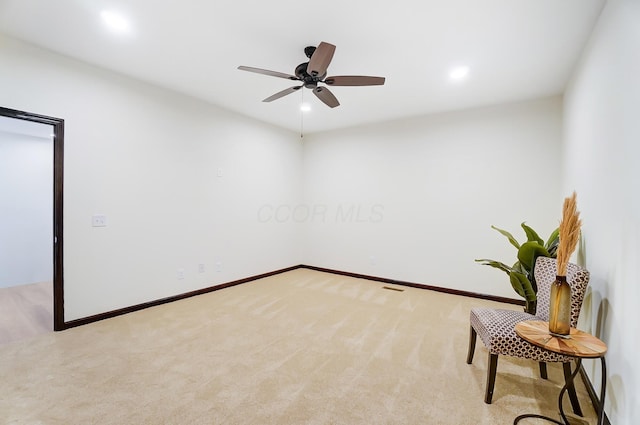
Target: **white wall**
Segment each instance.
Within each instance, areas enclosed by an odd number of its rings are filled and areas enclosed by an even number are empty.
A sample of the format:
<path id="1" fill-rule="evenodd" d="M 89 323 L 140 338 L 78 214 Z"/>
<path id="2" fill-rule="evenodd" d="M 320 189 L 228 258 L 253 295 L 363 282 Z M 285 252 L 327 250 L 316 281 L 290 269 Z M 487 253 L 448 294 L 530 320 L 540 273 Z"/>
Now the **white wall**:
<path id="1" fill-rule="evenodd" d="M 52 245 L 53 233 L 53 140 L 6 132 L 0 129 L 0 288 L 39 282 L 52 281 L 53 275 L 53 249 Z"/>
<path id="2" fill-rule="evenodd" d="M 558 224 L 561 212 L 560 169 L 562 103 L 559 97 L 548 99 L 423 117 L 346 130 L 316 134 L 305 137 L 304 164 L 304 182 L 305 204 L 314 212 L 305 223 L 305 263 L 341 270 L 512 298 L 519 298 L 502 272 L 473 262 L 478 258 L 493 258 L 511 264 L 516 261 L 516 250 L 491 225 L 508 229 L 521 241 L 527 240 L 519 224 L 524 220 L 546 238 Z"/>
<path id="3" fill-rule="evenodd" d="M 631 424 L 640 407 L 640 368 L 635 359 L 640 348 L 636 325 L 639 321 L 638 248 L 640 241 L 638 183 L 640 86 L 640 55 L 640 6 L 633 0 L 610 0 L 575 74 L 564 103 L 557 98 L 436 115 L 307 136 L 302 147 L 297 135 L 231 113 L 212 106 L 52 54 L 5 37 L 0 37 L 0 90 L 3 106 L 66 119 L 65 172 L 65 320 L 79 318 L 301 263 L 476 292 L 515 297 L 504 274 L 473 262 L 480 256 L 513 262 L 514 250 L 490 225 L 506 228 L 522 239 L 518 224 L 525 220 L 545 237 L 558 224 L 562 198 L 576 188 L 584 222 L 584 242 L 579 257 L 592 273 L 591 292 L 586 301 L 582 324 L 609 343 L 609 390 L 606 409 L 614 424 Z M 107 228 L 91 228 L 91 214 L 107 214 Z M 597 385 L 599 369 L 596 362 L 587 367 Z M 185 279 L 175 277 L 178 268 L 184 269 Z M 205 264 L 205 273 L 196 272 L 199 263 Z"/>
<path id="4" fill-rule="evenodd" d="M 611 422 L 618 425 L 637 424 L 640 413 L 640 365 L 637 360 L 640 349 L 640 338 L 638 333 L 640 288 L 640 169 L 637 164 L 640 160 L 640 54 L 640 3 L 636 0 L 610 0 L 604 10 L 598 24 L 575 72 L 565 98 L 565 156 L 563 164 L 566 190 L 576 188 L 584 225 L 582 257 L 591 273 L 591 292 L 585 302 L 582 325 L 608 343 L 608 384 L 606 402 L 606 410 Z M 587 370 L 599 389 L 600 375 L 599 363 L 587 363 Z"/>
<path id="5" fill-rule="evenodd" d="M 262 204 L 298 203 L 301 196 L 301 145 L 297 134 L 257 122 L 192 99 L 77 62 L 2 36 L 0 40 L 0 88 L 2 106 L 65 119 L 64 226 L 65 320 L 71 320 L 299 264 L 297 227 L 294 223 L 277 224 L 259 222 L 257 213 Z M 91 227 L 92 214 L 106 214 L 108 227 Z M 184 279 L 177 279 L 177 269 L 184 269 Z M 205 264 L 205 273 L 198 273 L 198 264 Z"/>

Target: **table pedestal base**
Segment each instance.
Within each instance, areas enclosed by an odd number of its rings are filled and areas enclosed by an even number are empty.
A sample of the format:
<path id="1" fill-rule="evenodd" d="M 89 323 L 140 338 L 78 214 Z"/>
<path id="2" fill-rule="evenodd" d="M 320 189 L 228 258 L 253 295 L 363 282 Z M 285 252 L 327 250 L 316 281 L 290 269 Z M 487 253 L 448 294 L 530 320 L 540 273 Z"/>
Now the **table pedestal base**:
<path id="1" fill-rule="evenodd" d="M 581 363 L 581 358 L 577 357 L 576 360 L 576 365 L 574 370 L 560 392 L 558 399 L 558 405 L 560 414 L 564 422 L 546 416 L 535 414 L 524 414 L 515 418 L 513 425 L 517 425 L 520 420 L 527 418 L 531 418 L 542 419 L 560 425 L 571 425 L 564 412 L 562 400 L 565 392 L 566 392 L 569 384 L 573 382 L 580 369 Z M 604 404 L 604 400 L 606 388 L 606 365 L 604 357 L 603 355 L 601 358 L 602 374 L 601 393 L 600 402 Z M 604 406 L 601 405 L 598 411 L 598 425 L 601 425 L 603 420 Z"/>
<path id="2" fill-rule="evenodd" d="M 564 423 L 552 418 L 546 416 L 535 414 L 524 414 L 515 418 L 514 423 L 514 425 L 515 425 L 521 420 L 527 418 L 536 418 L 541 419 L 555 423 L 559 425 L 569 425 L 569 423 Z"/>
<path id="3" fill-rule="evenodd" d="M 537 418 L 549 421 L 555 423 L 559 425 L 571 425 L 568 420 L 564 412 L 562 401 L 565 392 L 567 391 L 569 384 L 573 383 L 573 381 L 580 369 L 581 363 L 581 359 L 577 357 L 576 362 L 576 366 L 574 370 L 566 381 L 565 384 L 560 392 L 558 399 L 558 405 L 560 412 L 560 414 L 564 422 L 561 422 L 555 419 L 546 416 L 535 414 L 527 414 L 521 415 L 515 418 L 513 425 L 517 425 L 520 420 L 527 418 Z"/>

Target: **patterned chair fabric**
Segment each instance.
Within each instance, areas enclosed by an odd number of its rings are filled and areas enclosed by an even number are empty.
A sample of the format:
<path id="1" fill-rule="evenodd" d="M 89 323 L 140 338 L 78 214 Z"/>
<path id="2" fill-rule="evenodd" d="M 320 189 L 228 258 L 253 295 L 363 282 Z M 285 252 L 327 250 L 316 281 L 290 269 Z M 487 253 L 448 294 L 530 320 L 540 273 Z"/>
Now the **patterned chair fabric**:
<path id="1" fill-rule="evenodd" d="M 550 304 L 550 289 L 556 277 L 556 259 L 539 256 L 535 264 L 534 275 L 538 286 L 537 299 L 537 310 L 535 315 L 520 311 L 502 309 L 480 308 L 473 308 L 470 313 L 471 335 L 467 364 L 472 361 L 476 335 L 480 337 L 489 352 L 491 362 L 491 355 L 497 364 L 497 355 L 506 355 L 534 360 L 540 362 L 560 362 L 569 364 L 573 357 L 553 353 L 528 343 L 517 336 L 515 332 L 515 326 L 519 321 L 534 320 L 548 321 Z M 571 287 L 571 326 L 576 327 L 581 308 L 589 280 L 589 272 L 580 266 L 573 264 L 568 264 L 567 271 L 567 280 Z M 490 403 L 495 379 L 495 363 L 492 372 L 489 367 L 488 374 L 494 372 L 494 377 L 488 376 L 485 402 Z M 546 379 L 546 372 L 541 364 L 541 372 Z"/>

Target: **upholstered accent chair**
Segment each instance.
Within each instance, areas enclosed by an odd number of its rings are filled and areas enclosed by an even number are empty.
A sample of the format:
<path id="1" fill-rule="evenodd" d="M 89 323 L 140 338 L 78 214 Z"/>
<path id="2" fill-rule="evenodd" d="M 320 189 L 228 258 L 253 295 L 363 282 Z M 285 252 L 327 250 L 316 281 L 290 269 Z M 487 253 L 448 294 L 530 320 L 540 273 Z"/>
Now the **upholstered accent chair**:
<path id="1" fill-rule="evenodd" d="M 550 288 L 556 277 L 556 260 L 548 257 L 538 257 L 534 269 L 534 274 L 537 285 L 537 310 L 535 315 L 520 311 L 502 309 L 480 308 L 472 308 L 470 314 L 470 336 L 467 363 L 471 365 L 474 355 L 476 339 L 478 335 L 489 352 L 488 358 L 487 377 L 484 402 L 491 405 L 497 368 L 498 354 L 530 359 L 539 362 L 541 378 L 547 379 L 546 362 L 562 362 L 565 380 L 570 382 L 571 366 L 572 357 L 556 354 L 533 345 L 518 337 L 515 331 L 515 325 L 521 321 L 532 320 L 549 321 Z M 567 280 L 571 287 L 571 327 L 576 327 L 589 279 L 589 272 L 582 267 L 569 263 L 567 269 Z M 580 405 L 572 382 L 568 390 L 573 410 L 576 414 L 582 416 Z"/>

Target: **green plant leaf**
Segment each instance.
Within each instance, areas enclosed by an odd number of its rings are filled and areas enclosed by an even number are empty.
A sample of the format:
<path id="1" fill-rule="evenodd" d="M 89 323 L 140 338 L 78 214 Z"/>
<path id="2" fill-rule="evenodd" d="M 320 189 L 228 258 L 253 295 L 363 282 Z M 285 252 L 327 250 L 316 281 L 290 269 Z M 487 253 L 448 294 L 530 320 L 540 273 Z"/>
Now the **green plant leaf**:
<path id="1" fill-rule="evenodd" d="M 517 277 L 518 273 L 517 275 L 515 272 L 509 275 L 511 285 L 517 294 L 521 296 L 522 298 L 526 299 L 526 295 L 522 284 L 518 278 Z"/>
<path id="2" fill-rule="evenodd" d="M 511 284 L 515 291 L 527 301 L 530 302 L 537 300 L 536 294 L 533 290 L 531 283 L 527 277 L 523 274 L 518 272 L 511 272 L 510 275 L 510 280 Z"/>
<path id="3" fill-rule="evenodd" d="M 550 257 L 549 252 L 541 245 L 536 242 L 530 241 L 523 244 L 518 251 L 517 257 L 520 262 L 528 274 L 532 271 L 535 264 L 535 261 L 538 256 L 543 256 Z"/>
<path id="4" fill-rule="evenodd" d="M 511 268 L 512 271 L 515 271 L 526 275 L 527 273 L 527 269 L 526 271 L 520 262 L 521 261 L 517 261 Z"/>
<path id="5" fill-rule="evenodd" d="M 476 259 L 475 261 L 480 263 L 483 265 L 487 265 L 498 269 L 503 271 L 508 274 L 511 272 L 511 268 L 507 265 L 501 262 L 493 260 L 487 259 Z"/>
<path id="6" fill-rule="evenodd" d="M 499 232 L 508 239 L 511 244 L 518 249 L 520 248 L 520 245 L 518 241 L 514 238 L 512 234 L 505 230 L 496 227 L 492 225 L 491 228 L 498 231 Z"/>
<path id="7" fill-rule="evenodd" d="M 527 236 L 528 241 L 532 241 L 537 242 L 542 246 L 544 241 L 543 241 L 537 233 L 530 227 L 523 222 L 521 225 Z"/>
<path id="8" fill-rule="evenodd" d="M 559 229 L 554 230 L 544 246 L 543 241 L 534 230 L 523 222 L 521 226 L 525 232 L 528 240 L 522 245 L 516 240 L 510 232 L 496 227 L 492 225 L 491 228 L 499 232 L 509 240 L 510 244 L 517 248 L 517 256 L 518 260 L 511 267 L 501 262 L 488 259 L 476 259 L 475 261 L 498 269 L 508 274 L 510 279 L 511 284 L 515 291 L 525 299 L 527 311 L 531 312 L 535 312 L 536 302 L 537 285 L 533 271 L 537 257 L 542 256 L 556 258 L 559 241 Z"/>
<path id="9" fill-rule="evenodd" d="M 559 228 L 556 228 L 551 234 L 548 239 L 544 247 L 548 250 L 552 257 L 556 257 L 557 248 L 559 244 Z"/>

